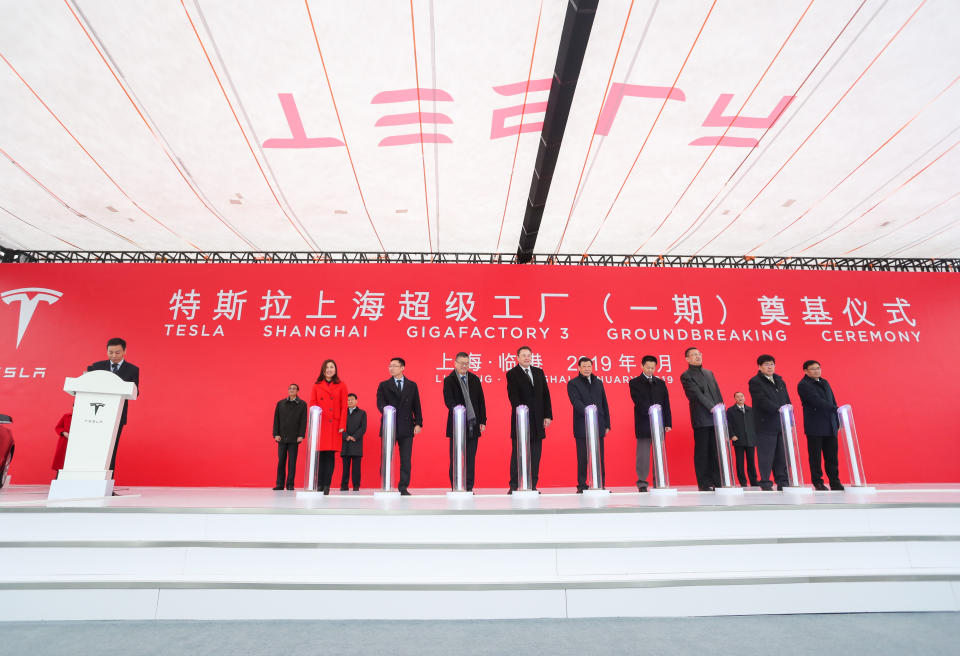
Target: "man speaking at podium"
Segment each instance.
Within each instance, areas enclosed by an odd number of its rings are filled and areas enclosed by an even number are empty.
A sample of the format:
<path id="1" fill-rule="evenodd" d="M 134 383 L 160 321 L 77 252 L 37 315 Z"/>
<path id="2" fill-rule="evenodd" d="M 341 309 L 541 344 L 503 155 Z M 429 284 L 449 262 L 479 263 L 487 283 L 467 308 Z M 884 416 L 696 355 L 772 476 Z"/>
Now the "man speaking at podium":
<path id="1" fill-rule="evenodd" d="M 112 372 L 126 382 L 133 382 L 137 387 L 137 393 L 139 397 L 139 368 L 125 360 L 126 341 L 121 338 L 111 338 L 107 343 L 107 360 L 97 361 L 87 367 L 87 371 L 103 370 Z M 115 465 L 118 447 L 122 430 L 127 421 L 128 400 L 124 400 L 123 409 L 117 433 L 110 465 L 110 469 L 114 471 L 114 480 L 116 477 Z"/>

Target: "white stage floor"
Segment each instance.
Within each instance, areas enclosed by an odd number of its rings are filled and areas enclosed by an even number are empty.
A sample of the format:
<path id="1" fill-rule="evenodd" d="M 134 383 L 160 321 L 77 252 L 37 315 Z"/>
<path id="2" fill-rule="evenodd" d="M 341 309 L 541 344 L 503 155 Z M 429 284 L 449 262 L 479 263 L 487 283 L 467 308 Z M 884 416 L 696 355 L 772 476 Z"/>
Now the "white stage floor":
<path id="1" fill-rule="evenodd" d="M 742 496 L 730 496 L 698 491 L 693 487 L 680 487 L 677 496 L 662 496 L 637 492 L 635 488 L 612 488 L 607 498 L 576 494 L 574 488 L 548 488 L 535 498 L 518 499 L 498 489 L 478 490 L 472 498 L 449 499 L 443 489 L 415 489 L 410 497 L 374 498 L 372 489 L 353 492 L 331 491 L 330 495 L 298 499 L 296 491 L 275 491 L 257 488 L 116 487 L 119 496 L 94 499 L 47 501 L 48 486 L 11 486 L 0 490 L 0 511 L 17 508 L 85 508 L 192 511 L 297 512 L 354 511 L 404 513 L 435 512 L 481 512 L 615 510 L 701 510 L 779 506 L 814 507 L 845 505 L 864 507 L 897 504 L 960 504 L 960 484 L 899 484 L 876 486 L 874 493 L 861 493 L 848 488 L 843 491 L 812 491 L 806 494 L 761 491 L 757 488 L 747 488 Z"/>

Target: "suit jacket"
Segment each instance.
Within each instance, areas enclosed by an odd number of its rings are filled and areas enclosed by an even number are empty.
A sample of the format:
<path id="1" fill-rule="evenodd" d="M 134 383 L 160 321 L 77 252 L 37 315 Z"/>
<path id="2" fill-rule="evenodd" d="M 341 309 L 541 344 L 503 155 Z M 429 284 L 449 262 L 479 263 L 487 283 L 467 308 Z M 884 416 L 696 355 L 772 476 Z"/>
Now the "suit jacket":
<path id="1" fill-rule="evenodd" d="M 770 382 L 764 375 L 759 373 L 749 380 L 749 390 L 753 406 L 756 429 L 758 434 L 776 434 L 781 432 L 781 425 L 779 415 L 779 408 L 783 405 L 792 403 L 782 377 L 776 374 L 773 375 L 774 382 Z"/>
<path id="2" fill-rule="evenodd" d="M 717 403 L 723 403 L 723 399 L 716 379 L 712 372 L 704 368 L 689 366 L 687 370 L 681 374 L 680 379 L 683 388 L 689 402 L 691 422 L 693 428 L 712 428 L 714 424 L 711 410 Z"/>
<path id="3" fill-rule="evenodd" d="M 656 376 L 652 377 L 652 383 L 648 381 L 645 375 L 641 375 L 629 380 L 630 394 L 634 404 L 635 434 L 638 439 L 651 437 L 650 424 L 648 412 L 650 407 L 655 404 L 660 404 L 662 408 L 663 422 L 664 428 L 672 428 L 672 418 L 667 387 L 665 382 Z"/>
<path id="4" fill-rule="evenodd" d="M 479 377 L 471 372 L 467 372 L 467 386 L 476 419 L 471 431 L 469 421 L 467 425 L 467 439 L 477 439 L 480 435 L 479 425 L 487 423 L 487 419 L 484 395 Z M 450 439 L 453 435 L 453 424 L 454 408 L 458 405 L 466 405 L 458 374 L 454 370 L 443 379 L 443 394 L 444 402 L 448 409 L 446 429 L 446 436 Z"/>
<path id="5" fill-rule="evenodd" d="M 530 366 L 533 384 L 520 366 L 516 365 L 506 373 L 507 387 L 507 393 L 511 408 L 510 424 L 511 428 L 511 439 L 516 439 L 516 408 L 520 405 L 527 405 L 529 412 L 530 429 L 529 433 L 531 439 L 545 439 L 544 419 L 553 419 L 550 393 L 545 375 L 542 369 L 537 367 Z"/>
<path id="6" fill-rule="evenodd" d="M 365 411 L 357 407 L 352 412 L 348 411 L 346 422 L 346 429 L 343 436 L 341 456 L 345 456 L 358 457 L 362 456 L 363 442 L 363 437 L 366 431 L 367 425 L 367 415 Z M 346 440 L 347 435 L 356 438 L 356 442 L 351 442 Z"/>
<path id="7" fill-rule="evenodd" d="M 797 391 L 802 403 L 803 411 L 804 433 L 809 436 L 835 436 L 839 428 L 839 422 L 836 412 L 838 406 L 830 384 L 826 379 L 820 378 L 818 382 L 806 375 L 798 382 Z"/>
<path id="8" fill-rule="evenodd" d="M 573 430 L 575 439 L 586 439 L 585 414 L 585 408 L 590 405 L 596 405 L 599 431 L 599 437 L 603 437 L 606 432 L 611 426 L 609 409 L 602 381 L 594 375 L 590 375 L 592 380 L 589 384 L 585 377 L 579 374 L 568 382 L 567 387 L 568 395 L 573 408 Z"/>
<path id="9" fill-rule="evenodd" d="M 753 447 L 757 446 L 757 437 L 754 418 L 754 412 L 752 408 L 745 404 L 743 410 L 738 409 L 737 405 L 733 404 L 727 408 L 726 412 L 727 416 L 729 437 L 738 436 L 737 442 L 730 441 L 736 446 L 743 447 Z"/>
<path id="10" fill-rule="evenodd" d="M 140 393 L 139 368 L 125 360 L 121 364 L 117 374 L 121 379 L 127 382 L 133 382 L 137 387 L 137 394 L 139 399 Z M 111 364 L 109 360 L 101 360 L 93 363 L 87 367 L 87 371 L 93 371 L 98 370 L 111 371 Z M 128 402 L 126 399 L 124 403 L 120 422 L 120 426 L 124 426 L 127 422 Z"/>
<path id="11" fill-rule="evenodd" d="M 414 426 L 423 426 L 421 403 L 417 383 L 407 378 L 403 378 L 403 388 L 402 395 L 397 389 L 394 377 L 392 377 L 378 384 L 377 393 L 377 406 L 382 415 L 384 407 L 390 405 L 396 409 L 396 438 L 402 438 L 413 437 Z M 383 435 L 383 424 L 381 419 L 380 435 Z"/>
<path id="12" fill-rule="evenodd" d="M 280 436 L 283 443 L 294 443 L 305 436 L 307 420 L 307 403 L 302 399 L 298 398 L 292 403 L 288 397 L 277 402 L 274 416 L 272 436 Z"/>

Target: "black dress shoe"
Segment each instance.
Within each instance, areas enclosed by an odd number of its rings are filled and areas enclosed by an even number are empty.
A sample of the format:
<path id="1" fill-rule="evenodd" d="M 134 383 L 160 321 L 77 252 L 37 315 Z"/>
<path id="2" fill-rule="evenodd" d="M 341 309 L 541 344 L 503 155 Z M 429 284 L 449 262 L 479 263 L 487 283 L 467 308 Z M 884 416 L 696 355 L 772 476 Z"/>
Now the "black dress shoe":
<path id="1" fill-rule="evenodd" d="M 403 489 L 399 491 L 401 496 L 411 496 L 411 494 L 407 489 Z"/>
<path id="2" fill-rule="evenodd" d="M 341 486 L 340 489 L 340 491 L 347 491 L 350 489 L 346 486 Z"/>
<path id="3" fill-rule="evenodd" d="M 769 484 L 760 484 L 760 487 L 762 491 L 773 491 L 773 485 L 768 483 Z"/>
<path id="4" fill-rule="evenodd" d="M 329 495 L 330 493 L 330 487 L 326 486 L 323 489 L 323 494 L 325 495 Z"/>
<path id="5" fill-rule="evenodd" d="M 837 491 L 841 491 L 845 489 L 843 485 L 838 481 L 836 482 L 831 482 L 830 487 L 831 490 Z"/>
<path id="6" fill-rule="evenodd" d="M 699 491 L 713 491 L 715 490 L 715 486 L 709 485 L 707 486 L 698 487 Z"/>
<path id="7" fill-rule="evenodd" d="M 291 491 L 295 490 L 293 485 L 290 485 L 286 487 L 286 490 Z"/>
<path id="8" fill-rule="evenodd" d="M 648 492 L 648 486 L 646 485 L 642 485 L 638 486 L 638 491 L 642 493 L 647 492 Z"/>
<path id="9" fill-rule="evenodd" d="M 509 488 L 507 494 L 510 495 L 512 495 L 514 491 L 512 488 L 510 490 Z"/>
<path id="10" fill-rule="evenodd" d="M 583 493 L 583 489 L 578 487 L 576 491 L 577 494 L 581 494 Z"/>
<path id="11" fill-rule="evenodd" d="M 820 491 L 824 491 L 828 490 L 828 489 L 825 484 L 821 481 L 814 481 L 813 485 L 816 490 Z"/>
<path id="12" fill-rule="evenodd" d="M 275 491 L 279 491 L 284 489 L 283 486 L 279 485 L 272 488 Z"/>

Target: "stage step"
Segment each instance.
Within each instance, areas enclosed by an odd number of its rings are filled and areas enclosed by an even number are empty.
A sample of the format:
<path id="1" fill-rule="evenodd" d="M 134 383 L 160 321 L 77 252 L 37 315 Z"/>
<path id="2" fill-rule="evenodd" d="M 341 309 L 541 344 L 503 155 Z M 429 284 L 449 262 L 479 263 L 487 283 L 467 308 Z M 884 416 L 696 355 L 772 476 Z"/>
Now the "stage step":
<path id="1" fill-rule="evenodd" d="M 693 615 L 932 610 L 960 610 L 960 507 L 954 504 L 889 504 L 805 506 L 622 507 L 483 511 L 381 511 L 374 509 L 299 509 L 295 512 L 264 512 L 239 509 L 107 508 L 5 508 L 0 517 L 0 617 L 6 620 L 55 619 L 409 619 Z"/>

